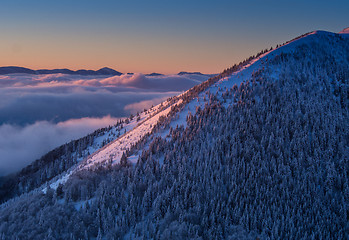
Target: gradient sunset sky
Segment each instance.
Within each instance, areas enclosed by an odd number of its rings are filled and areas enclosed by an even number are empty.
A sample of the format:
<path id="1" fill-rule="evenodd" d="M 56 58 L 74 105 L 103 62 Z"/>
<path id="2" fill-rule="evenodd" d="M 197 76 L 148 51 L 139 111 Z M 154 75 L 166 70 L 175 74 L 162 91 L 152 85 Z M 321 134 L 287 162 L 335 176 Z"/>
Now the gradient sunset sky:
<path id="1" fill-rule="evenodd" d="M 148 72 L 175 73 L 182 71 L 200 71 L 206 73 L 217 73 L 261 50 L 284 42 L 304 33 L 314 30 L 324 30 L 338 32 L 349 25 L 349 0 L 344 0 L 270 1 L 252 0 L 238 1 L 172 0 L 130 0 L 126 1 L 98 0 L 62 0 L 58 1 L 44 0 L 2 0 L 0 7 L 0 66 L 20 66 L 36 69 L 48 68 L 97 69 L 107 66 L 122 72 Z"/>

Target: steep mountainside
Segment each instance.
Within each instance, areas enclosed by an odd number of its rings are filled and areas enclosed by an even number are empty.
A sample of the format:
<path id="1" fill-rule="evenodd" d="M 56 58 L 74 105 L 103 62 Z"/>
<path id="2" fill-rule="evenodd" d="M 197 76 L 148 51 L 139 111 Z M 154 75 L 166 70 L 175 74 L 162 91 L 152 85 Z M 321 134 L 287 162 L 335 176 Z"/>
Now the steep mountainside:
<path id="1" fill-rule="evenodd" d="M 4 195 L 9 198 L 19 193 L 23 194 L 0 205 L 0 236 L 6 239 L 89 239 L 257 239 L 347 239 L 349 230 L 349 177 L 349 120 L 348 115 L 349 91 L 349 35 L 318 31 L 303 35 L 273 50 L 264 51 L 252 57 L 178 96 L 169 99 L 161 104 L 123 121 L 88 138 L 69 145 L 51 159 L 36 163 L 36 175 L 23 173 L 26 177 L 11 185 L 15 190 Z M 63 163 L 67 166 L 50 174 L 58 163 Z"/>

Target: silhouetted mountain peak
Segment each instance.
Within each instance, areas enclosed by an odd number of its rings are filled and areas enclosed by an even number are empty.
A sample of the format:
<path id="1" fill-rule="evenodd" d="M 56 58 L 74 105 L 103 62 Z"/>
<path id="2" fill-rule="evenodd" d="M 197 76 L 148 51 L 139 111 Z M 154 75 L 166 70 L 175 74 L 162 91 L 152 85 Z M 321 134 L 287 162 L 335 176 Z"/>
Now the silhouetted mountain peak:
<path id="1" fill-rule="evenodd" d="M 96 71 L 96 73 L 103 75 L 122 75 L 122 73 L 110 68 L 106 67 L 105 67 L 103 68 L 102 68 Z"/>
<path id="2" fill-rule="evenodd" d="M 164 74 L 153 72 L 155 73 L 146 74 L 146 76 L 163 76 Z"/>
<path id="3" fill-rule="evenodd" d="M 14 66 L 7 66 L 3 67 L 0 67 L 0 74 L 7 74 L 20 73 L 35 74 L 35 71 L 31 69 L 22 67 Z"/>
<path id="4" fill-rule="evenodd" d="M 178 75 L 206 75 L 200 72 L 190 72 L 182 71 L 177 74 Z"/>

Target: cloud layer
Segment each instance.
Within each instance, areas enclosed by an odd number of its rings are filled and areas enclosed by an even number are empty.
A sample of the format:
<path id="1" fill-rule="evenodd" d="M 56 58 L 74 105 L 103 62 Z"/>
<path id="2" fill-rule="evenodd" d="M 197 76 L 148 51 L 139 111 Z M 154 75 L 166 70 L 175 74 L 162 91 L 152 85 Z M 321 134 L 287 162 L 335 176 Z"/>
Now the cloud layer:
<path id="1" fill-rule="evenodd" d="M 85 76 L 58 74 L 42 75 L 13 74 L 0 76 L 0 175 L 18 170 L 54 148 L 66 142 L 83 136 L 98 128 L 114 123 L 117 118 L 123 117 L 157 104 L 167 98 L 178 94 L 207 79 L 207 76 L 197 75 L 186 75 L 146 76 L 140 73 L 109 77 L 97 76 Z"/>
<path id="2" fill-rule="evenodd" d="M 13 74 L 9 75 L 0 76 L 0 124 L 15 124 L 23 126 L 26 124 L 32 124 L 38 121 L 49 121 L 54 122 L 65 121 L 72 118 L 91 117 L 102 117 L 109 114 L 113 117 L 123 117 L 133 113 L 134 108 L 125 108 L 126 105 L 161 98 L 161 99 L 178 94 L 183 91 L 207 79 L 205 76 L 195 76 L 186 75 L 182 76 L 174 75 L 148 77 L 142 74 L 125 75 L 109 77 L 82 76 L 58 74 L 44 75 L 27 75 Z"/>
<path id="3" fill-rule="evenodd" d="M 42 121 L 23 127 L 5 124 L 0 126 L 0 175 L 7 174 L 18 170 L 24 167 L 34 160 L 39 158 L 49 151 L 71 140 L 82 137 L 90 133 L 99 128 L 115 124 L 118 119 L 108 116 L 101 118 L 90 118 L 72 119 L 67 121 L 56 123 L 51 123 L 46 121 Z"/>

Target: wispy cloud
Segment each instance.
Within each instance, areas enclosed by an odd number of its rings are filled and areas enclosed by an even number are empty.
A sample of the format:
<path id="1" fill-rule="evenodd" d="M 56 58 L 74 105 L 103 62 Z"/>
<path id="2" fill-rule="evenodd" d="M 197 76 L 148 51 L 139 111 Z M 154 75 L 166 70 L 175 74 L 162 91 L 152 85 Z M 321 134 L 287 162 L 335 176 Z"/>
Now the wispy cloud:
<path id="1" fill-rule="evenodd" d="M 142 101 L 135 103 L 129 104 L 124 107 L 125 110 L 128 110 L 132 112 L 139 112 L 145 109 L 147 109 L 152 106 L 154 106 L 162 102 L 167 99 L 166 97 L 164 98 L 157 98 L 149 100 Z"/>

